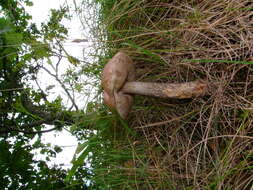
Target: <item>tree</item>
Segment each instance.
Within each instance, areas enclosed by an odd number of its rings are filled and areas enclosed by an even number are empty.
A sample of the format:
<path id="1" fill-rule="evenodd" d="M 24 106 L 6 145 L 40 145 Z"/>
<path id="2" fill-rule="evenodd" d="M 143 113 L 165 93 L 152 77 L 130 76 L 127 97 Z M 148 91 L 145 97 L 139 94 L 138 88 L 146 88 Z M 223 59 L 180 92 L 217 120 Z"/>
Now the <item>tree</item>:
<path id="1" fill-rule="evenodd" d="M 74 58 L 67 54 L 61 43 L 67 36 L 67 30 L 61 23 L 61 19 L 68 18 L 67 9 L 63 7 L 59 10 L 52 10 L 50 20 L 46 23 L 42 23 L 40 30 L 35 24 L 30 22 L 31 16 L 27 14 L 23 5 L 32 6 L 32 2 L 28 0 L 8 0 L 6 1 L 0 1 L 2 15 L 0 18 L 0 180 L 0 185 L 1 189 L 56 189 L 62 188 L 69 189 L 85 189 L 86 187 L 82 177 L 78 176 L 70 183 L 64 181 L 67 171 L 57 166 L 49 167 L 45 161 L 39 160 L 35 160 L 33 151 L 40 148 L 42 153 L 46 155 L 47 160 L 49 160 L 62 150 L 58 147 L 51 147 L 44 144 L 40 139 L 41 134 L 55 130 L 61 130 L 64 126 L 74 124 L 76 119 L 80 114 L 79 109 L 75 102 L 67 85 L 59 79 L 57 71 L 65 51 L 67 58 Z M 39 85 L 35 90 L 30 81 L 37 81 L 37 74 L 41 68 L 53 76 L 61 85 L 72 102 L 72 106 L 68 108 L 62 104 L 62 97 L 56 97 L 53 101 L 49 101 L 47 97 L 47 92 L 42 90 Z M 47 68 L 46 64 L 51 66 L 55 69 L 55 73 L 50 72 Z M 58 63 L 53 63 L 50 58 L 54 56 L 58 59 Z M 37 138 L 35 143 L 31 145 L 30 140 Z M 45 129 L 46 125 L 50 125 L 51 129 Z"/>

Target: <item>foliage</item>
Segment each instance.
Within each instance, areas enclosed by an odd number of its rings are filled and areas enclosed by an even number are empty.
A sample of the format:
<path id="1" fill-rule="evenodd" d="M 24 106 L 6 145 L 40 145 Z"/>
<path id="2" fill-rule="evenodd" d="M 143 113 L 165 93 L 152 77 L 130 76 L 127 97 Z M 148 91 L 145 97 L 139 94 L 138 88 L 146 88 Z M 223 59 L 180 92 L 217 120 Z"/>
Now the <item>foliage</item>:
<path id="1" fill-rule="evenodd" d="M 66 186 L 63 180 L 66 175 L 66 171 L 61 169 L 56 166 L 49 168 L 45 161 L 38 161 L 34 159 L 34 155 L 30 151 L 36 147 L 29 145 L 21 139 L 18 139 L 18 142 L 12 143 L 7 141 L 1 140 L 0 144 L 1 150 L 0 155 L 0 166 L 1 170 L 0 175 L 2 179 L 0 183 L 2 188 L 15 189 L 58 189 Z M 52 154 L 56 154 L 55 150 L 45 150 Z"/>
<path id="2" fill-rule="evenodd" d="M 0 185 L 0 189 L 67 189 L 86 189 L 86 186 L 80 176 L 76 175 L 75 179 L 70 183 L 63 181 L 68 172 L 59 166 L 50 166 L 46 161 L 35 159 L 35 152 L 40 150 L 40 154 L 45 155 L 47 161 L 54 157 L 61 151 L 61 147 L 52 147 L 43 143 L 41 139 L 41 134 L 55 130 L 62 130 L 63 127 L 73 124 L 75 116 L 80 110 L 73 111 L 72 108 L 68 109 L 63 105 L 61 97 L 57 97 L 50 102 L 47 97 L 49 95 L 39 85 L 36 89 L 32 83 L 37 83 L 38 72 L 42 69 L 46 69 L 51 63 L 51 57 L 58 55 L 58 59 L 61 60 L 62 56 L 62 48 L 59 43 L 65 39 L 68 31 L 61 23 L 62 19 L 69 18 L 66 8 L 51 11 L 51 16 L 48 22 L 42 24 L 39 30 L 35 23 L 31 23 L 31 16 L 27 14 L 23 5 L 32 6 L 32 2 L 28 0 L 10 0 L 6 1 L 0 1 L 0 8 L 1 12 L 0 23 L 0 176 L 1 180 Z M 70 94 L 65 84 L 61 83 L 63 88 Z M 52 125 L 51 129 L 46 129 L 46 125 Z M 61 82 L 57 74 L 52 74 Z M 60 60 L 57 64 L 60 65 Z"/>

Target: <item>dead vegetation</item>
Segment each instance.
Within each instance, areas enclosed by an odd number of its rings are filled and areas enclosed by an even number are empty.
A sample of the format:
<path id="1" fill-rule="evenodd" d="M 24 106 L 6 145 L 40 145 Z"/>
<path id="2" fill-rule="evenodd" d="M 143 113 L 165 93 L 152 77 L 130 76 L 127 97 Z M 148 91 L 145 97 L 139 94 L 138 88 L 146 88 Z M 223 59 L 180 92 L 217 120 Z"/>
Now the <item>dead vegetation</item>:
<path id="1" fill-rule="evenodd" d="M 252 127 L 253 103 L 253 4 L 252 0 L 218 0 L 214 1 L 206 0 L 145 0 L 141 1 L 131 0 L 123 0 L 121 1 L 113 1 L 107 8 L 104 3 L 104 10 L 111 8 L 109 13 L 105 11 L 106 17 L 103 22 L 107 28 L 109 37 L 107 45 L 114 55 L 119 49 L 128 53 L 135 61 L 138 81 L 159 82 L 186 82 L 201 79 L 208 80 L 214 87 L 210 96 L 200 98 L 182 100 L 164 99 L 145 97 L 135 97 L 135 103 L 128 119 L 128 125 L 138 133 L 126 143 L 117 142 L 118 146 L 127 151 L 131 152 L 132 158 L 124 162 L 121 168 L 129 181 L 120 187 L 120 189 L 229 189 L 252 189 L 253 183 L 253 131 Z"/>

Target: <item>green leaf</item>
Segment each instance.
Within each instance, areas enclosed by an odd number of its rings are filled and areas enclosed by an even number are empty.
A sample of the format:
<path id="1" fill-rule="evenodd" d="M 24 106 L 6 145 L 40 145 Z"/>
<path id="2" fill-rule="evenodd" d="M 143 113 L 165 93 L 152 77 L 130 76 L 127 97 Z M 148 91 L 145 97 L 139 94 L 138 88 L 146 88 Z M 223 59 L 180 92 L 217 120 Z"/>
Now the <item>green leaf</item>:
<path id="1" fill-rule="evenodd" d="M 54 146 L 54 149 L 56 153 L 58 153 L 62 151 L 62 148 L 59 146 Z"/>
<path id="2" fill-rule="evenodd" d="M 23 41 L 23 37 L 22 33 L 6 33 L 5 36 L 6 42 L 8 45 L 12 45 L 19 46 L 21 45 Z"/>

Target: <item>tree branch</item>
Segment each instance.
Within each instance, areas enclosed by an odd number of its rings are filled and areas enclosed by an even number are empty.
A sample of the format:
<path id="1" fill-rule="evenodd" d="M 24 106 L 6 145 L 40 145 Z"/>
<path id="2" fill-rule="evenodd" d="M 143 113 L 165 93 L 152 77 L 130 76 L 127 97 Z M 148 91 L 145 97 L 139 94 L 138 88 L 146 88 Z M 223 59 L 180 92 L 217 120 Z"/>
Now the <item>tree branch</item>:
<path id="1" fill-rule="evenodd" d="M 72 115 L 78 112 L 73 111 L 59 110 L 46 111 L 43 107 L 34 105 L 26 92 L 24 92 L 26 91 L 22 92 L 20 97 L 21 103 L 24 108 L 30 115 L 34 115 L 37 120 L 27 124 L 21 125 L 15 124 L 15 118 L 12 118 L 13 124 L 1 125 L 0 130 L 0 134 L 4 134 L 14 132 L 19 132 L 27 134 L 36 134 L 49 132 L 58 129 L 62 128 L 62 127 L 67 125 L 71 125 L 75 123 L 75 119 Z M 50 125 L 54 125 L 55 127 L 51 129 L 45 130 L 35 130 L 35 127 L 38 127 L 44 124 Z"/>
<path id="2" fill-rule="evenodd" d="M 52 125 L 59 124 L 59 121 L 64 122 L 64 123 L 69 125 L 74 123 L 74 120 L 71 114 L 67 111 L 62 111 L 58 112 L 52 111 L 53 112 L 43 110 L 39 107 L 34 105 L 27 95 L 23 93 L 21 96 L 21 101 L 23 106 L 26 110 L 32 114 L 36 115 L 37 117 L 41 118 L 40 120 L 32 123 L 27 126 L 33 127 L 37 125 L 45 124 Z"/>
<path id="3" fill-rule="evenodd" d="M 57 77 L 59 76 L 55 75 L 48 70 L 47 68 L 43 67 L 42 67 L 47 73 L 55 78 L 59 83 L 66 93 L 67 95 L 70 99 L 76 110 L 78 110 L 79 109 L 75 102 L 75 101 L 69 92 L 64 84 L 65 83 L 61 83 L 63 82 Z"/>
<path id="4" fill-rule="evenodd" d="M 67 125 L 70 125 L 74 123 L 74 122 L 71 117 L 68 117 L 64 116 L 64 113 L 62 113 L 55 116 L 47 116 L 47 119 L 42 119 L 25 125 L 19 126 L 7 126 L 2 130 L 0 130 L 0 134 L 2 134 L 14 132 L 19 132 L 27 134 L 38 134 L 45 133 L 58 129 L 60 129 L 59 125 L 53 128 L 46 130 L 35 130 L 34 132 L 33 128 L 39 126 L 43 124 L 52 125 L 56 125 L 62 122 Z"/>
<path id="5" fill-rule="evenodd" d="M 36 131 L 31 131 L 21 130 L 16 128 L 8 127 L 10 129 L 6 130 L 0 130 L 0 134 L 4 134 L 14 132 L 20 132 L 26 134 L 40 134 L 50 132 L 54 130 L 58 129 L 60 128 L 56 127 L 46 130 Z"/>

